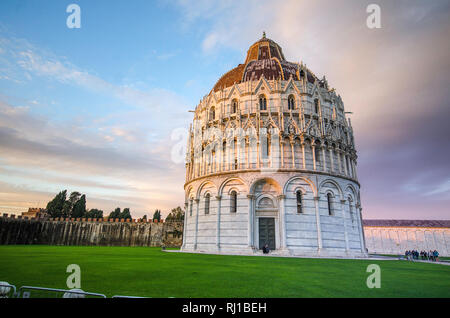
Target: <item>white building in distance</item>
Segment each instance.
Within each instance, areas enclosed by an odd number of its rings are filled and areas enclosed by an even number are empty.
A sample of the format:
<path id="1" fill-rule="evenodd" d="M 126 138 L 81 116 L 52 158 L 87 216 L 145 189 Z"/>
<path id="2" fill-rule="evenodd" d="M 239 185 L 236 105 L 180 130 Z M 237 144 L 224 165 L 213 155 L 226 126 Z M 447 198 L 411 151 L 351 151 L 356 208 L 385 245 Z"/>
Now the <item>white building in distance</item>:
<path id="1" fill-rule="evenodd" d="M 244 64 L 239 65 L 222 76 L 208 95 L 204 97 L 196 107 L 190 131 L 186 159 L 185 205 L 186 213 L 182 251 L 251 254 L 260 253 L 266 243 L 274 254 L 285 255 L 367 257 L 361 215 L 360 190 L 356 172 L 357 159 L 351 122 L 345 118 L 344 102 L 334 89 L 330 89 L 325 78 L 320 79 L 302 63 L 287 62 L 280 46 L 264 36 L 250 47 Z"/>
<path id="2" fill-rule="evenodd" d="M 426 251 L 427 252 L 437 250 L 441 256 L 450 256 L 450 220 L 363 220 L 366 242 L 369 253 L 380 254 L 385 254 L 402 255 L 408 250 Z"/>

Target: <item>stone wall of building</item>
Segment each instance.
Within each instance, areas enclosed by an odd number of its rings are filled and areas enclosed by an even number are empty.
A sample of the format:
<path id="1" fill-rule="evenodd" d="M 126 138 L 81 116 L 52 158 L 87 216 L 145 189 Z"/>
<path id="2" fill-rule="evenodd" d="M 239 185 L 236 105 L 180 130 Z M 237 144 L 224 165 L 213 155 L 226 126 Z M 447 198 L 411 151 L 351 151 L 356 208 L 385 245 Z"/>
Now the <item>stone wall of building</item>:
<path id="1" fill-rule="evenodd" d="M 450 256 L 450 221 L 420 221 L 398 220 L 364 220 L 364 230 L 366 243 L 369 253 L 382 254 L 403 254 L 408 250 L 415 250 L 422 251 L 437 250 L 441 256 Z M 433 224 L 438 222 L 443 224 Z"/>
<path id="2" fill-rule="evenodd" d="M 363 256 L 365 252 L 363 233 L 361 225 L 361 210 L 358 201 L 358 184 L 349 179 L 334 178 L 324 175 L 304 174 L 300 176 L 295 172 L 284 172 L 262 175 L 258 172 L 241 172 L 235 175 L 219 175 L 191 182 L 187 189 L 186 220 L 186 232 L 183 250 L 189 251 L 251 254 L 251 247 L 260 247 L 258 236 L 260 218 L 274 218 L 275 250 L 271 252 L 281 255 L 317 255 L 320 249 L 320 256 Z M 234 213 L 231 209 L 231 192 L 236 190 L 237 208 Z M 299 190 L 302 194 L 302 210 L 298 211 L 296 195 Z M 327 193 L 332 193 L 331 202 L 331 215 L 328 206 Z"/>
<path id="3" fill-rule="evenodd" d="M 105 246 L 172 246 L 177 247 L 182 245 L 183 222 L 162 222 L 158 223 L 129 220 L 128 222 L 115 220 L 110 222 L 108 219 L 34 219 L 9 217 L 5 215 L 0 218 L 0 244 L 4 245 L 33 244 L 58 245 Z"/>

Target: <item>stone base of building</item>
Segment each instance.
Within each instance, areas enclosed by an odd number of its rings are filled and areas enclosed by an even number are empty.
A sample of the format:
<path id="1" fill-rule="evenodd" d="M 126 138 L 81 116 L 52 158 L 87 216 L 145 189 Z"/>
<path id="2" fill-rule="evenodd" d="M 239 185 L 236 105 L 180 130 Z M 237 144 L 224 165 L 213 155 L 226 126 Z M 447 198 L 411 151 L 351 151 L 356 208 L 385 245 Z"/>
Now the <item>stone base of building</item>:
<path id="1" fill-rule="evenodd" d="M 326 258 L 368 258 L 369 256 L 367 252 L 365 253 L 360 250 L 355 250 L 329 249 L 324 248 L 322 249 L 298 249 L 292 248 L 278 249 L 270 251 L 269 254 L 265 254 L 260 250 L 250 246 L 239 248 L 219 247 L 215 246 L 207 247 L 202 247 L 186 246 L 181 248 L 181 252 L 191 253 L 208 254 L 233 255 L 244 255 L 251 256 L 264 255 L 285 257 Z"/>

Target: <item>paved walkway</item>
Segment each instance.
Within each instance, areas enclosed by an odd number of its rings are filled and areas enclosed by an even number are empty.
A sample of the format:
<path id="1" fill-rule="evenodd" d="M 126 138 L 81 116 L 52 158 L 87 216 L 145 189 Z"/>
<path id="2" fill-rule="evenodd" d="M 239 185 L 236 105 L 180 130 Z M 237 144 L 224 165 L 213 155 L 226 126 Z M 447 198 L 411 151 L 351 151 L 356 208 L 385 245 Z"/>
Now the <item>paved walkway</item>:
<path id="1" fill-rule="evenodd" d="M 223 255 L 244 256 L 248 256 L 271 257 L 276 257 L 293 258 L 326 259 L 346 259 L 353 260 L 357 259 L 362 260 L 399 260 L 394 257 L 383 256 L 379 255 L 373 256 L 375 255 L 370 255 L 366 258 L 360 257 L 350 257 L 344 256 L 340 257 L 336 256 L 326 256 L 304 255 L 278 255 L 275 253 L 263 254 L 262 252 L 258 252 L 253 254 L 226 253 L 208 252 L 198 252 L 186 251 L 186 252 L 179 250 L 164 250 L 164 252 L 186 253 L 191 254 L 196 254 L 219 255 Z"/>
<path id="2" fill-rule="evenodd" d="M 443 265 L 450 266 L 450 262 L 446 261 L 437 261 L 421 260 L 413 260 L 410 262 L 419 262 L 424 263 L 439 264 Z"/>
<path id="3" fill-rule="evenodd" d="M 180 250 L 162 250 L 165 252 L 183 253 L 194 254 L 220 255 L 246 256 L 274 257 L 295 258 L 320 259 L 339 259 L 358 260 L 372 260 L 395 261 L 401 260 L 403 261 L 407 261 L 400 257 L 379 255 L 375 254 L 369 254 L 368 258 L 356 257 L 350 257 L 342 256 L 344 257 L 323 256 L 319 256 L 305 255 L 301 256 L 295 255 L 296 256 L 290 255 L 277 255 L 274 253 L 270 254 L 263 254 L 262 252 L 258 252 L 254 254 L 248 254 L 228 253 L 206 252 L 200 252 L 196 253 L 189 251 L 184 252 Z M 413 262 L 421 262 L 425 263 L 438 264 L 450 266 L 450 262 L 441 261 L 437 262 L 421 260 L 414 260 Z"/>

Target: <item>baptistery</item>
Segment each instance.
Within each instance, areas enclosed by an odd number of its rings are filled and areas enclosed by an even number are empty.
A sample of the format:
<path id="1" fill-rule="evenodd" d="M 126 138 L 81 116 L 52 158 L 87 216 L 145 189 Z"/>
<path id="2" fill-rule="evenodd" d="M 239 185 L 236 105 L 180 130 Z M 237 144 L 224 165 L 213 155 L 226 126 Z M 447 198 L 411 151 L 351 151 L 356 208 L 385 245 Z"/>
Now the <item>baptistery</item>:
<path id="1" fill-rule="evenodd" d="M 262 38 L 249 47 L 245 61 L 222 76 L 195 108 L 193 122 L 190 127 L 186 154 L 185 219 L 182 251 L 193 252 L 235 254 L 259 254 L 265 245 L 273 255 L 366 257 L 366 252 L 361 214 L 360 189 L 356 171 L 357 157 L 350 119 L 346 119 L 343 100 L 329 85 L 325 77 L 319 79 L 304 63 L 293 63 L 286 60 L 281 47 L 263 34 Z"/>

